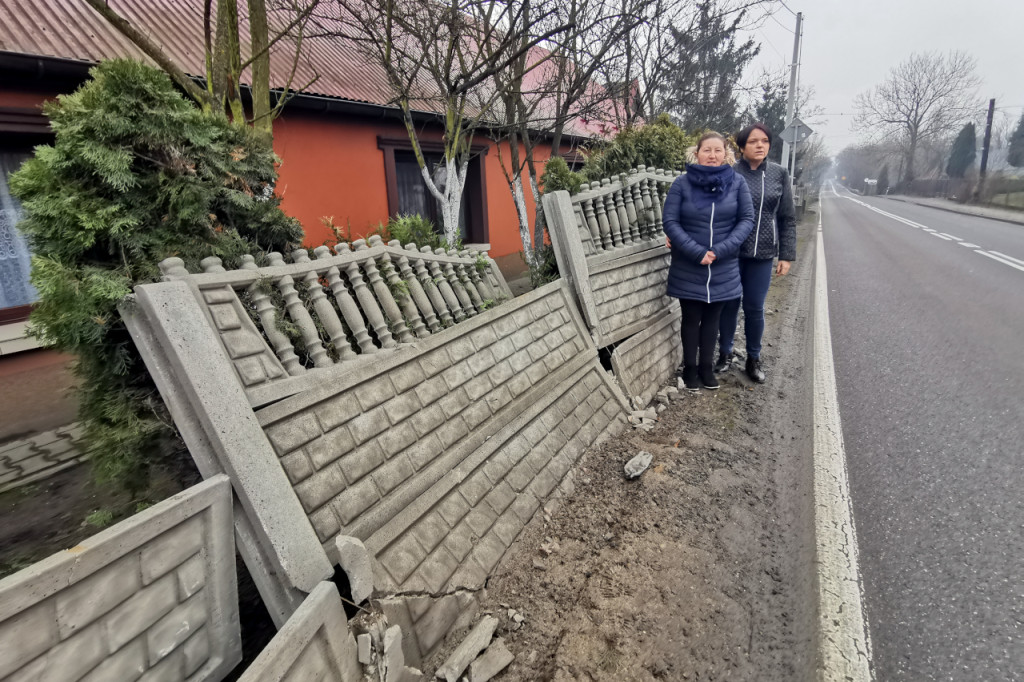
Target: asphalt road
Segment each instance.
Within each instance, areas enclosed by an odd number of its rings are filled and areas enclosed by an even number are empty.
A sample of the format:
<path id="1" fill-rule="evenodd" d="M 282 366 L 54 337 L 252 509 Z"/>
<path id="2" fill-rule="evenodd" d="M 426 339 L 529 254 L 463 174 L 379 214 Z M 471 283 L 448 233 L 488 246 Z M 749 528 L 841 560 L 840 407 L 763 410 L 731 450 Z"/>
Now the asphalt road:
<path id="1" fill-rule="evenodd" d="M 823 235 L 827 266 L 833 351 L 865 599 L 877 680 L 955 680 L 995 682 L 1024 679 L 1024 226 L 965 216 L 881 198 L 864 198 L 827 188 L 823 194 Z"/>

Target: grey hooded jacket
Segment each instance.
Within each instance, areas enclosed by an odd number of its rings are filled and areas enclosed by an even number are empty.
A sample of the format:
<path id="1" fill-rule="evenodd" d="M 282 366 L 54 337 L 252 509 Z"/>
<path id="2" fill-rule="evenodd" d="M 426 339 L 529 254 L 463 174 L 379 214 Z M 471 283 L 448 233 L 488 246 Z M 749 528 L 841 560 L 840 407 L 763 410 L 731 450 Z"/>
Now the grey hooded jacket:
<path id="1" fill-rule="evenodd" d="M 780 165 L 766 160 L 754 171 L 746 160 L 742 157 L 734 166 L 735 171 L 746 180 L 750 191 L 754 212 L 754 228 L 741 247 L 739 254 L 740 258 L 772 259 L 777 255 L 781 260 L 794 261 L 796 257 L 796 214 L 788 171 Z"/>

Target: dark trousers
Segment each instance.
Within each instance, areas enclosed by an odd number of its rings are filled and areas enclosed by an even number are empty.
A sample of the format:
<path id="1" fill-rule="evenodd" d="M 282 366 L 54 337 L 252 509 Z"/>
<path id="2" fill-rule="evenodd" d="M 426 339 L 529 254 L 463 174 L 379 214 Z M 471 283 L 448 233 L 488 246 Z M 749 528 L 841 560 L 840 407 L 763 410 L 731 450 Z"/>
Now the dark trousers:
<path id="1" fill-rule="evenodd" d="M 713 365 L 716 340 L 718 334 L 720 317 L 725 301 L 709 303 L 696 300 L 678 299 L 682 313 L 681 332 L 684 366 Z"/>
<path id="2" fill-rule="evenodd" d="M 742 299 L 736 299 L 726 302 L 719 323 L 719 345 L 722 353 L 727 354 L 733 349 L 734 337 L 738 322 L 738 313 L 742 302 L 747 356 L 753 358 L 759 358 L 762 348 L 762 339 L 765 326 L 764 306 L 774 270 L 774 261 L 770 259 L 757 259 L 739 258 L 739 265 L 742 287 Z"/>

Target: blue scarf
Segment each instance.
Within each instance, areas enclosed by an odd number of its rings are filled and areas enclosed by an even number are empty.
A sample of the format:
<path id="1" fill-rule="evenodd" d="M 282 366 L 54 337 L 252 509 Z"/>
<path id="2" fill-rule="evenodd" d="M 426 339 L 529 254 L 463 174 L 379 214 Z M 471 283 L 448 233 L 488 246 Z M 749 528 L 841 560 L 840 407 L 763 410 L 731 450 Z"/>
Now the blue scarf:
<path id="1" fill-rule="evenodd" d="M 714 166 L 707 166 L 696 164 L 686 164 L 686 176 L 690 185 L 694 190 L 691 195 L 694 205 L 699 208 L 706 208 L 716 201 L 720 200 L 728 191 L 732 184 L 736 173 L 730 165 Z"/>

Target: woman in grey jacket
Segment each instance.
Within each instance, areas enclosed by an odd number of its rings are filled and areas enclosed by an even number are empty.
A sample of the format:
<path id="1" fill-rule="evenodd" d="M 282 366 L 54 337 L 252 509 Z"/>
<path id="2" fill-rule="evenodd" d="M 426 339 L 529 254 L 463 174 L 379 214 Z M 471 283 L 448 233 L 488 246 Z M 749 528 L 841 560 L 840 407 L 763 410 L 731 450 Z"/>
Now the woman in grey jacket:
<path id="1" fill-rule="evenodd" d="M 741 247 L 739 255 L 739 268 L 742 285 L 742 306 L 744 311 L 747 358 L 745 368 L 747 375 L 756 382 L 763 383 L 765 378 L 761 360 L 761 347 L 764 328 L 764 306 L 773 271 L 779 276 L 787 274 L 796 254 L 796 217 L 789 174 L 785 168 L 766 159 L 773 137 L 767 126 L 757 123 L 737 133 L 735 138 L 742 155 L 734 167 L 737 173 L 745 179 L 750 191 L 754 210 L 754 228 Z M 719 356 L 715 368 L 716 372 L 724 372 L 733 356 L 733 345 L 741 299 L 735 299 L 726 303 L 720 318 Z M 773 267 L 776 255 L 779 263 Z"/>

